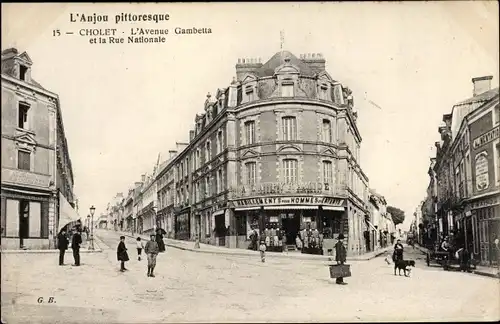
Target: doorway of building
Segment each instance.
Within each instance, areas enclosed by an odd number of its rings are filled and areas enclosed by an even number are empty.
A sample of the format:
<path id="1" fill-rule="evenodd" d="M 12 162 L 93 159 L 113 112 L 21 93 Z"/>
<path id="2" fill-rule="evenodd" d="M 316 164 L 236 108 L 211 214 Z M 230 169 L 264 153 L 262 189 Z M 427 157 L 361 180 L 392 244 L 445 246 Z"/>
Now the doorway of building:
<path id="1" fill-rule="evenodd" d="M 20 244 L 20 248 L 24 248 L 24 239 L 29 237 L 29 201 L 27 200 L 20 200 L 19 207 L 19 232 Z"/>
<path id="2" fill-rule="evenodd" d="M 286 217 L 282 218 L 282 225 L 285 232 L 286 240 L 286 244 L 289 245 L 295 245 L 296 243 L 295 239 L 299 233 L 300 229 L 300 220 L 299 216 L 293 213 L 288 213 L 290 214 L 286 214 Z"/>

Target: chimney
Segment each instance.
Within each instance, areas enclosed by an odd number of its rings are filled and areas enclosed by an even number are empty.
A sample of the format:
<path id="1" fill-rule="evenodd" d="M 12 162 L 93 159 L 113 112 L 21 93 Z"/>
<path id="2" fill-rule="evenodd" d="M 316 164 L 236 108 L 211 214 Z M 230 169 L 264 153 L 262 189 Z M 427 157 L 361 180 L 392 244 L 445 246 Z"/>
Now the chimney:
<path id="1" fill-rule="evenodd" d="M 9 57 L 14 56 L 19 54 L 17 49 L 15 48 L 9 48 L 7 49 L 2 51 L 2 56 L 6 56 Z"/>
<path id="2" fill-rule="evenodd" d="M 170 159 L 174 158 L 177 153 L 177 151 L 175 150 L 169 150 L 169 159 Z"/>
<path id="3" fill-rule="evenodd" d="M 236 67 L 236 72 L 237 80 L 241 82 L 245 74 L 253 72 L 263 66 L 263 65 L 260 58 L 239 58 L 237 63 L 235 67 Z"/>
<path id="4" fill-rule="evenodd" d="M 482 76 L 484 77 L 480 77 L 472 78 L 473 88 L 473 96 L 476 96 L 481 94 L 487 91 L 491 90 L 491 81 L 493 77 L 494 76 Z"/>
<path id="5" fill-rule="evenodd" d="M 142 185 L 142 182 L 136 182 L 134 183 L 135 187 L 136 188 L 137 188 Z"/>
<path id="6" fill-rule="evenodd" d="M 142 174 L 141 177 L 141 182 L 144 183 L 146 179 L 146 174 Z"/>
<path id="7" fill-rule="evenodd" d="M 195 135 L 195 131 L 194 130 L 190 130 L 189 135 L 190 142 L 194 139 Z"/>
<path id="8" fill-rule="evenodd" d="M 228 98 L 228 102 L 227 106 L 230 108 L 233 108 L 237 106 L 237 98 L 238 84 L 236 80 L 236 79 L 233 78 L 233 79 L 230 86 L 229 85 Z"/>
<path id="9" fill-rule="evenodd" d="M 452 114 L 444 114 L 443 117 L 442 121 L 444 122 L 447 128 L 451 128 L 452 120 Z"/>
<path id="10" fill-rule="evenodd" d="M 308 66 L 315 73 L 319 73 L 325 71 L 326 67 L 326 61 L 321 53 L 309 53 L 307 54 L 301 54 L 300 56 L 300 60 Z"/>

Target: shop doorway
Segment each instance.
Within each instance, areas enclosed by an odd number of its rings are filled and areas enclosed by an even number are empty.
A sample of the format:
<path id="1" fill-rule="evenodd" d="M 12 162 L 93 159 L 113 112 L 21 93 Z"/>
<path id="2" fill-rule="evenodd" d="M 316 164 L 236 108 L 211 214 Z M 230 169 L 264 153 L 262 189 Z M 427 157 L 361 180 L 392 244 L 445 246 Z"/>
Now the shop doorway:
<path id="1" fill-rule="evenodd" d="M 285 232 L 286 240 L 286 244 L 289 245 L 294 245 L 296 244 L 295 240 L 300 230 L 300 219 L 298 215 L 290 213 L 291 214 L 286 214 L 286 217 L 282 218 L 282 225 Z"/>
<path id="2" fill-rule="evenodd" d="M 20 200 L 19 207 L 19 230 L 20 248 L 24 248 L 24 239 L 29 237 L 29 201 L 27 200 Z"/>

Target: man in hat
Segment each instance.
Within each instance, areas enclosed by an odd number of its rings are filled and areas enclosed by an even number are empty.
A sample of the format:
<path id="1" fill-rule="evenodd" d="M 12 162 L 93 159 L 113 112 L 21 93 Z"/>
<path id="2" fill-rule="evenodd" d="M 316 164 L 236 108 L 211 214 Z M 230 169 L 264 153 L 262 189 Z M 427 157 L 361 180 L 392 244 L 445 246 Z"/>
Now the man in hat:
<path id="1" fill-rule="evenodd" d="M 68 248 L 69 242 L 67 237 L 66 234 L 65 228 L 63 228 L 60 232 L 57 237 L 57 241 L 59 252 L 60 250 L 59 257 L 59 265 L 62 266 L 64 265 L 64 258 L 65 252 Z"/>
<path id="2" fill-rule="evenodd" d="M 148 271 L 147 276 L 150 277 L 155 277 L 153 273 L 154 269 L 156 265 L 156 258 L 159 252 L 159 248 L 157 242 L 155 242 L 156 235 L 151 233 L 150 237 L 150 241 L 148 241 L 145 247 L 145 252 L 147 256 L 148 264 Z"/>
<path id="3" fill-rule="evenodd" d="M 345 246 L 343 244 L 344 235 L 341 232 L 338 237 L 338 241 L 335 245 L 336 256 L 335 259 L 337 262 L 337 264 L 344 264 L 346 261 L 346 254 L 347 254 Z M 347 284 L 343 282 L 343 277 L 338 277 L 340 278 L 336 278 L 336 284 Z"/>
<path id="4" fill-rule="evenodd" d="M 80 245 L 82 242 L 82 238 L 80 232 L 80 227 L 76 225 L 75 231 L 72 238 L 72 243 L 71 245 L 75 262 L 74 266 L 80 266 Z"/>

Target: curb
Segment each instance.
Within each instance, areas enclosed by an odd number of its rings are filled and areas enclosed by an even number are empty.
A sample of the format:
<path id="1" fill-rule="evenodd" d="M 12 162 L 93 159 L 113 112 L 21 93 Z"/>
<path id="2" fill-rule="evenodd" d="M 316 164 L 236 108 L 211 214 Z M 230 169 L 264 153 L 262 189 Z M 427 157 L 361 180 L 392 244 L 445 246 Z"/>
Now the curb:
<path id="1" fill-rule="evenodd" d="M 497 274 L 486 272 L 479 270 L 473 270 L 472 273 L 480 276 L 484 276 L 492 278 L 500 278 L 500 274 Z M 415 245 L 416 248 L 420 251 L 425 254 L 429 253 L 429 251 L 427 248 L 419 246 L 420 245 Z"/>
<path id="2" fill-rule="evenodd" d="M 216 255 L 235 255 L 233 256 L 259 257 L 259 252 L 252 253 L 248 253 L 238 252 L 239 249 L 228 249 L 228 251 L 213 251 L 180 246 L 175 244 L 169 243 L 165 243 L 165 246 L 185 251 L 193 252 L 198 253 L 202 253 Z M 266 258 L 280 258 L 302 260 L 310 260 L 329 261 L 330 256 L 301 254 L 296 256 L 291 256 L 287 254 L 281 253 L 266 253 Z M 346 260 L 350 261 L 368 261 L 377 257 L 387 252 L 388 248 L 378 251 L 374 254 L 369 256 L 354 256 Z M 127 233 L 121 234 L 135 239 L 137 237 Z M 190 241 L 185 242 L 190 242 L 194 244 L 194 242 Z M 146 235 L 138 235 L 141 236 L 148 236 Z M 241 249 L 242 250 L 246 251 L 248 250 Z"/>
<path id="3" fill-rule="evenodd" d="M 58 254 L 60 250 L 56 249 L 36 250 L 31 250 L 27 249 L 29 250 L 0 250 L 1 254 Z M 86 249 L 84 250 L 80 249 L 80 254 L 96 253 L 100 253 L 104 251 L 99 247 L 101 243 L 97 243 L 95 239 L 94 244 L 95 249 L 94 250 L 90 250 Z M 69 247 L 68 250 L 72 250 Z"/>

